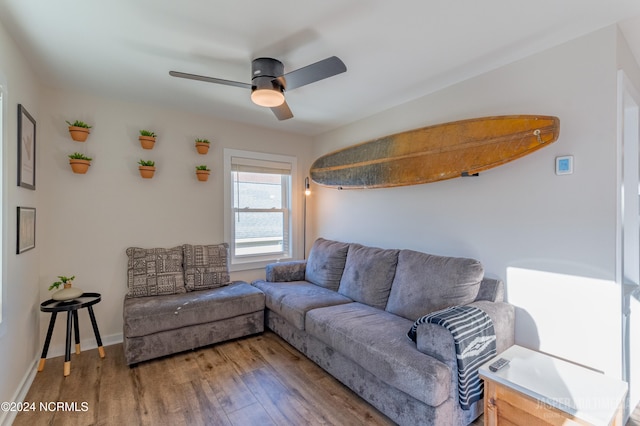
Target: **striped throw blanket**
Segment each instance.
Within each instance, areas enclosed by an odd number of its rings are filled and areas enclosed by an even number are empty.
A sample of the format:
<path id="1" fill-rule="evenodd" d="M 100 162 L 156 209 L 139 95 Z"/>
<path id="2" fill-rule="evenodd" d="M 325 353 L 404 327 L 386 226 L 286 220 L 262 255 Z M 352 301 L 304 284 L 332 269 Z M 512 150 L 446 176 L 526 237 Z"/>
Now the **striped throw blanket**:
<path id="1" fill-rule="evenodd" d="M 479 366 L 496 355 L 496 338 L 493 324 L 489 316 L 479 308 L 472 306 L 456 306 L 426 315 L 416 321 L 407 335 L 411 340 L 416 341 L 416 332 L 419 324 L 430 323 L 442 326 L 448 329 L 453 337 L 457 356 L 458 378 L 458 392 L 461 409 L 469 409 L 472 404 L 483 398 L 483 385 L 477 371 Z"/>

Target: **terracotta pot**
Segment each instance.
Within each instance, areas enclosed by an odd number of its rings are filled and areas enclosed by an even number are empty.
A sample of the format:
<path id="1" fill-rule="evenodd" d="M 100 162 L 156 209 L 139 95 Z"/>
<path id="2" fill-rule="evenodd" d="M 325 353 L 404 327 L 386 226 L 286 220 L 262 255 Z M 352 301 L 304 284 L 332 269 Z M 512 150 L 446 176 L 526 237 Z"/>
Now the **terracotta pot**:
<path id="1" fill-rule="evenodd" d="M 90 132 L 90 129 L 82 127 L 73 126 L 69 126 L 69 131 L 71 136 L 74 141 L 83 142 L 87 139 Z"/>
<path id="2" fill-rule="evenodd" d="M 139 171 L 142 178 L 149 179 L 153 177 L 156 169 L 155 166 L 139 166 Z"/>
<path id="3" fill-rule="evenodd" d="M 199 181 L 207 181 L 209 177 L 210 173 L 210 170 L 196 170 L 196 174 Z"/>
<path id="4" fill-rule="evenodd" d="M 210 144 L 208 143 L 200 142 L 196 142 L 195 147 L 196 145 L 197 152 L 200 154 L 207 154 Z"/>
<path id="5" fill-rule="evenodd" d="M 155 142 L 156 138 L 151 136 L 139 136 L 139 140 L 143 149 L 153 149 Z"/>
<path id="6" fill-rule="evenodd" d="M 90 161 L 86 160 L 76 159 L 69 159 L 69 162 L 71 166 L 73 172 L 79 174 L 85 174 L 87 171 L 90 165 Z"/>

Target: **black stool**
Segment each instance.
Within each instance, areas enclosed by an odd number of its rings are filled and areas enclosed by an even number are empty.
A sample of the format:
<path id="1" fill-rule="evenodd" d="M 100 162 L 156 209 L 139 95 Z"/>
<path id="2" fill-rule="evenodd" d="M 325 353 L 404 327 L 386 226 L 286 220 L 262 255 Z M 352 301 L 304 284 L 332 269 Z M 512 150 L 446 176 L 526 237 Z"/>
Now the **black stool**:
<path id="1" fill-rule="evenodd" d="M 52 315 L 50 321 L 43 349 L 37 372 L 43 371 L 45 365 L 46 357 L 55 323 L 58 312 L 67 312 L 66 340 L 64 370 L 63 372 L 64 376 L 70 375 L 70 361 L 71 331 L 73 327 L 75 331 L 75 344 L 76 354 L 80 354 L 80 342 L 78 316 L 78 309 L 87 308 L 95 335 L 100 358 L 104 358 L 105 354 L 92 306 L 101 301 L 101 295 L 98 293 L 83 293 L 82 295 L 72 300 L 60 301 L 51 299 L 41 303 L 40 308 L 41 312 L 51 312 Z"/>

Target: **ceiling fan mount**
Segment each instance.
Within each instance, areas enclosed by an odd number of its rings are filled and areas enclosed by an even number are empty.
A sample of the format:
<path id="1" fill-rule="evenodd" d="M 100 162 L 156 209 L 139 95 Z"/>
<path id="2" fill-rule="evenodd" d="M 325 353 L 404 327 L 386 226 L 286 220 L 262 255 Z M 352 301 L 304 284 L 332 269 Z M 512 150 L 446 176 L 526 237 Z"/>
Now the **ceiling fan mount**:
<path id="1" fill-rule="evenodd" d="M 252 61 L 252 89 L 251 98 L 254 103 L 260 106 L 269 107 L 277 107 L 281 105 L 285 102 L 284 92 L 285 88 L 284 86 L 285 82 L 282 77 L 284 73 L 284 65 L 278 60 L 271 58 L 257 58 Z"/>
<path id="2" fill-rule="evenodd" d="M 253 60 L 251 70 L 251 84 L 173 71 L 168 72 L 171 76 L 233 86 L 251 89 L 251 100 L 258 105 L 270 108 L 279 120 L 284 120 L 294 117 L 286 102 L 284 94 L 287 89 L 291 90 L 345 72 L 347 66 L 338 58 L 333 56 L 285 74 L 283 63 L 277 59 L 262 57 Z"/>

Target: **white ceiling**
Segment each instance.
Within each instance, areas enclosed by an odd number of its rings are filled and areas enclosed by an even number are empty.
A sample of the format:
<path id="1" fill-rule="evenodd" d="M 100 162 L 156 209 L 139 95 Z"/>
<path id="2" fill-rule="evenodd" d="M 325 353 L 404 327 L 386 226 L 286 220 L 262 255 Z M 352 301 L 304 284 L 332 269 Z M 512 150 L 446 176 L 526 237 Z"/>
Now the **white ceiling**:
<path id="1" fill-rule="evenodd" d="M 636 56 L 640 59 L 640 0 L 409 0 L 393 2 L 386 0 L 228 0 L 120 0 L 98 1 L 76 0 L 0 0 L 0 20 L 16 41 L 45 85 L 62 89 L 68 88 L 123 100 L 147 102 L 303 134 L 314 135 L 354 121 L 611 24 L 622 21 L 621 27 Z M 280 123 L 270 110 L 251 104 L 249 90 L 170 77 L 167 71 L 172 70 L 250 83 L 250 59 L 261 56 L 276 57 L 285 64 L 285 73 L 333 55 L 340 57 L 349 68 L 346 73 L 285 93 L 295 118 Z"/>

